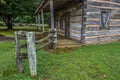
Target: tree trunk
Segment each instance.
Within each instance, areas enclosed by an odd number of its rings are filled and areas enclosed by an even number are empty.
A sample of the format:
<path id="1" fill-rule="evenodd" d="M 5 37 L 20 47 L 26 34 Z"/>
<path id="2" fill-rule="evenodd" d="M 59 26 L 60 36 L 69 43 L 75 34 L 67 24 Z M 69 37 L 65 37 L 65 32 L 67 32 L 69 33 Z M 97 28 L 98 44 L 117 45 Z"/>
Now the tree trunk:
<path id="1" fill-rule="evenodd" d="M 13 23 L 7 23 L 9 24 L 5 24 L 7 25 L 7 29 L 10 30 L 12 30 L 13 29 L 12 24 Z"/>
<path id="2" fill-rule="evenodd" d="M 2 18 L 6 25 L 8 30 L 12 30 L 13 28 L 12 22 L 13 22 L 12 18 L 8 15 L 3 15 Z"/>

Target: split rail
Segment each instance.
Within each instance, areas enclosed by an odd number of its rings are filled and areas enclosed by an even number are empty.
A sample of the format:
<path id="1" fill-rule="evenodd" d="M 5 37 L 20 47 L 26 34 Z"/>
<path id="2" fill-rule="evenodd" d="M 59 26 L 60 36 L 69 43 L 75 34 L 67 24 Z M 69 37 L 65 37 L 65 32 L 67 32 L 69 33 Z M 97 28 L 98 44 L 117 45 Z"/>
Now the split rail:
<path id="1" fill-rule="evenodd" d="M 56 48 L 57 46 L 57 36 L 56 29 L 52 30 L 51 30 L 47 32 L 28 32 L 22 31 L 14 32 L 15 40 L 16 57 L 16 61 L 18 69 L 18 70 L 21 74 L 23 72 L 23 68 L 22 61 L 24 59 L 28 59 L 29 61 L 30 72 L 32 77 L 36 77 L 37 75 L 37 61 L 36 57 L 37 57 L 36 55 L 37 51 L 38 51 L 46 46 L 49 46 L 51 48 Z M 20 50 L 25 49 L 26 51 L 25 53 L 21 53 L 23 52 Z"/>

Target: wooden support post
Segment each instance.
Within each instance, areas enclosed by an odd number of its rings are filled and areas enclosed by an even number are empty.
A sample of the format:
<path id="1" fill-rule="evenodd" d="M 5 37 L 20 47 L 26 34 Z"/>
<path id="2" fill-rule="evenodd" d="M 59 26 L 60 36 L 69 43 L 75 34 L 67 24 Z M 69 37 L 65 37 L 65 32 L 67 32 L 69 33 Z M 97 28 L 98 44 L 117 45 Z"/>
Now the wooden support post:
<path id="1" fill-rule="evenodd" d="M 45 31 L 44 20 L 44 14 L 43 10 L 41 10 L 42 22 L 42 27 L 43 33 Z"/>
<path id="2" fill-rule="evenodd" d="M 37 65 L 36 54 L 35 41 L 35 33 L 33 32 L 29 32 L 25 35 L 27 36 L 27 43 L 28 53 L 29 63 L 31 75 L 32 77 L 36 77 L 37 75 Z"/>
<path id="3" fill-rule="evenodd" d="M 41 25 L 40 18 L 40 14 L 38 14 L 38 28 L 40 32 L 40 23 Z"/>
<path id="4" fill-rule="evenodd" d="M 35 16 L 36 25 L 38 28 L 38 16 Z"/>
<path id="5" fill-rule="evenodd" d="M 15 39 L 15 43 L 16 55 L 16 61 L 18 68 L 19 72 L 22 73 L 23 71 L 22 62 L 22 58 L 21 60 L 19 56 L 20 54 L 19 42 L 18 33 L 16 31 L 14 34 Z"/>
<path id="6" fill-rule="evenodd" d="M 81 35 L 80 42 L 83 43 L 85 42 L 85 32 L 86 26 L 85 21 L 86 23 L 86 16 L 85 18 L 86 13 L 85 9 L 87 8 L 87 4 L 84 3 L 88 1 L 86 0 L 82 0 L 82 22 Z"/>
<path id="7" fill-rule="evenodd" d="M 51 21 L 51 29 L 53 30 L 55 28 L 54 23 L 54 11 L 53 4 L 53 0 L 50 0 L 50 9 Z"/>
<path id="8" fill-rule="evenodd" d="M 57 47 L 57 33 L 56 29 L 54 29 L 53 38 L 53 48 L 56 49 Z"/>

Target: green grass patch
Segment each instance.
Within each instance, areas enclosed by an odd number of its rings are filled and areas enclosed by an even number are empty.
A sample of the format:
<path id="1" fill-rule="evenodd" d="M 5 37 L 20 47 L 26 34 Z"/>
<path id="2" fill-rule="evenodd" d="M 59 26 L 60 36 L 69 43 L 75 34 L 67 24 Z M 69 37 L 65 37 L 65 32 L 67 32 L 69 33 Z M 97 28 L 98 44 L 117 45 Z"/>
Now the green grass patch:
<path id="1" fill-rule="evenodd" d="M 37 59 L 38 77 L 35 79 L 38 80 L 119 80 L 120 78 L 120 57 L 119 59 L 120 53 L 120 42 L 118 42 L 114 43 L 101 45 L 94 45 L 86 46 L 78 48 L 66 49 L 58 49 L 53 52 L 53 53 L 45 51 L 46 50 L 41 50 L 38 52 L 37 53 Z M 14 43 L 12 42 L 3 42 L 5 43 L 0 43 L 0 80 L 36 80 L 34 79 L 30 77 L 28 62 L 27 60 L 23 60 L 24 68 L 24 72 L 23 74 L 19 74 L 17 71 L 17 69 L 15 61 L 15 56 Z"/>
<path id="2" fill-rule="evenodd" d="M 36 26 L 13 26 L 13 30 L 7 30 L 7 27 L 5 26 L 0 26 L 0 35 L 8 37 L 13 37 L 14 36 L 14 32 L 17 31 L 38 31 L 38 27 Z M 45 28 L 45 31 L 48 31 L 49 29 L 49 27 L 47 25 Z M 42 31 L 42 30 L 41 29 L 41 31 Z"/>

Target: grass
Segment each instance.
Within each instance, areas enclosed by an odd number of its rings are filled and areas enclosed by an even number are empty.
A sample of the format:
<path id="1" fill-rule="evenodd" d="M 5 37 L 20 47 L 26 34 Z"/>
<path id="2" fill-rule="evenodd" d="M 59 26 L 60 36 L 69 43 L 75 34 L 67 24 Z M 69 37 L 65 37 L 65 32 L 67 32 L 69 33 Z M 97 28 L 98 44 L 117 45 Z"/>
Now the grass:
<path id="1" fill-rule="evenodd" d="M 53 52 L 53 53 L 42 50 L 37 53 L 37 57 L 38 65 L 37 63 L 38 71 L 38 77 L 35 79 L 38 80 L 119 80 L 120 78 L 120 57 L 119 59 L 120 53 L 120 42 L 118 42 L 114 43 L 101 45 L 97 45 L 85 46 L 80 48 L 64 49 L 58 49 Z M 23 74 L 19 74 L 17 71 L 17 68 L 15 62 L 15 56 L 14 43 L 12 42 L 3 42 L 5 43 L 0 43 L 0 80 L 36 80 L 34 79 L 30 77 L 30 76 L 28 64 L 28 61 L 26 60 L 23 61 L 24 67 L 24 72 Z"/>
<path id="2" fill-rule="evenodd" d="M 38 28 L 35 26 L 13 26 L 13 30 L 7 30 L 7 27 L 5 26 L 0 26 L 0 35 L 2 35 L 8 37 L 13 37 L 14 35 L 14 31 L 38 31 Z M 46 32 L 48 29 L 47 25 L 45 28 Z"/>
<path id="3" fill-rule="evenodd" d="M 111 44 L 95 45 L 85 46 L 77 48 L 73 48 L 67 49 L 69 48 L 63 49 L 57 49 L 53 52 L 49 52 L 44 50 L 39 50 L 41 51 L 37 52 L 37 67 L 38 77 L 36 78 L 35 79 L 30 77 L 29 65 L 28 60 L 23 60 L 24 72 L 23 74 L 18 73 L 15 60 L 15 53 L 14 42 L 1 42 L 0 45 L 0 80 L 119 80 L 120 78 L 120 57 L 119 59 L 120 53 L 120 42 L 110 43 Z M 12 36 L 13 38 L 13 34 L 14 30 L 10 31 L 6 31 L 2 30 L 0 31 L 0 35 L 8 36 L 8 37 Z M 22 27 L 16 27 L 17 31 L 18 30 L 20 29 L 17 29 Z M 28 26 L 27 28 L 24 30 L 28 30 Z"/>

